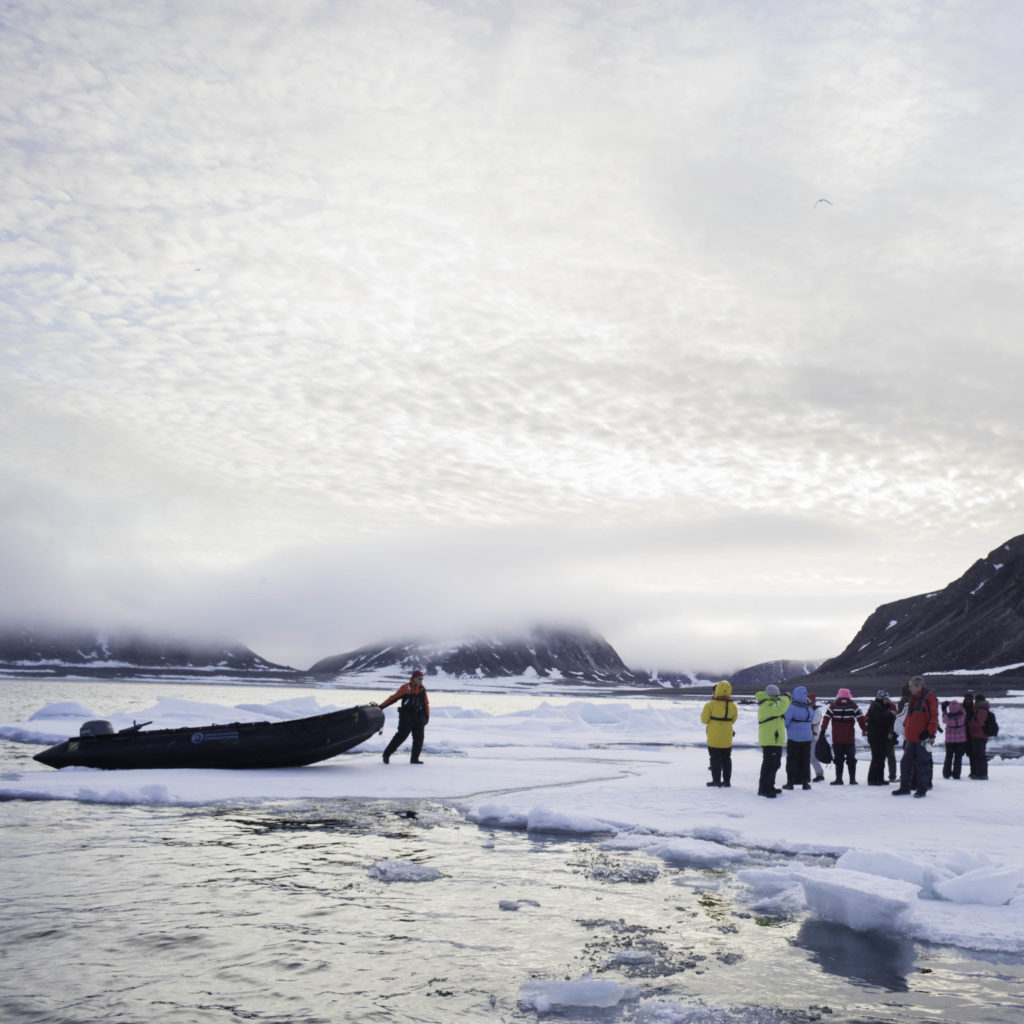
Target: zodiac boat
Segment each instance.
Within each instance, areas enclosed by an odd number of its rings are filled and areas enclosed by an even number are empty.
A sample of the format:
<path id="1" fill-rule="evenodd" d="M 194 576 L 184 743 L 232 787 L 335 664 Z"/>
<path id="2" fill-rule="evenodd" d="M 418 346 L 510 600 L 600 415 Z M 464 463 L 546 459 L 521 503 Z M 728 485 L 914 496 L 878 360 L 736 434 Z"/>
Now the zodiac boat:
<path id="1" fill-rule="evenodd" d="M 322 761 L 353 748 L 384 728 L 384 713 L 376 704 L 370 704 L 293 720 L 143 730 L 148 721 L 116 732 L 107 720 L 84 722 L 78 735 L 34 755 L 34 759 L 53 768 L 76 766 L 104 769 L 155 769 L 178 768 L 256 769 L 300 766 Z"/>

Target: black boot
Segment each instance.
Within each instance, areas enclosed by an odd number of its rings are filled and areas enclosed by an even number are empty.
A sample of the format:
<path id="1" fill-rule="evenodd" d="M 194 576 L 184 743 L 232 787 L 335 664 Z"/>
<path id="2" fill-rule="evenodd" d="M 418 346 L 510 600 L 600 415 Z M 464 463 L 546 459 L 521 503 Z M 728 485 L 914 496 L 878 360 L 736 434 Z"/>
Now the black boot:
<path id="1" fill-rule="evenodd" d="M 849 784 L 853 785 L 857 785 L 856 774 L 856 764 L 854 763 L 849 765 Z"/>

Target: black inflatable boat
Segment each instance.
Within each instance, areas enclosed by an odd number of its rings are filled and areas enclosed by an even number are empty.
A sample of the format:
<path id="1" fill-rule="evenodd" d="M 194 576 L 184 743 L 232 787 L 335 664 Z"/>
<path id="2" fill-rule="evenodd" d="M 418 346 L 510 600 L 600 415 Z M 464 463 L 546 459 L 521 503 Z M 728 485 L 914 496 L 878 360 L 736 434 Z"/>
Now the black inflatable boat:
<path id="1" fill-rule="evenodd" d="M 116 732 L 108 721 L 85 722 L 78 735 L 34 755 L 34 759 L 53 768 L 76 766 L 106 769 L 153 769 L 182 768 L 257 769 L 301 766 L 328 759 L 356 746 L 384 728 L 384 713 L 376 704 L 370 704 L 294 720 L 161 729 L 144 732 L 145 722 Z"/>

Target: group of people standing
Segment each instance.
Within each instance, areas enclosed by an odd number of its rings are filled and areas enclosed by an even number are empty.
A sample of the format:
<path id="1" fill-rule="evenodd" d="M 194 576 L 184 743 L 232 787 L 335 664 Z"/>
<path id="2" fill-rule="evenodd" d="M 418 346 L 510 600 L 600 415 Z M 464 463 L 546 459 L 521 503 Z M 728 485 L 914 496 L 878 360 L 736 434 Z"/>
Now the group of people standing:
<path id="1" fill-rule="evenodd" d="M 924 797 L 932 787 L 933 765 L 932 746 L 945 726 L 944 779 L 960 779 L 965 756 L 969 763 L 969 779 L 988 779 L 986 742 L 995 730 L 995 719 L 984 696 L 969 692 L 962 703 L 956 700 L 941 702 L 941 727 L 939 702 L 920 675 L 910 678 L 897 702 L 881 689 L 863 713 L 848 688 L 840 688 L 835 698 L 822 707 L 802 684 L 786 695 L 774 684 L 757 693 L 758 743 L 763 753 L 757 794 L 775 799 L 784 790 L 810 790 L 812 781 L 824 781 L 823 760 L 834 763 L 835 776 L 830 785 L 857 784 L 856 732 L 866 737 L 871 754 L 866 782 L 871 786 L 883 786 L 897 782 L 897 748 L 902 732 L 902 754 L 899 764 L 898 786 L 891 795 Z M 732 774 L 731 749 L 738 709 L 729 681 L 718 682 L 712 698 L 703 706 L 701 718 L 706 727 L 712 787 L 730 787 Z M 786 782 L 780 788 L 775 785 L 785 749 Z M 832 744 L 825 742 L 830 725 L 832 732 Z"/>

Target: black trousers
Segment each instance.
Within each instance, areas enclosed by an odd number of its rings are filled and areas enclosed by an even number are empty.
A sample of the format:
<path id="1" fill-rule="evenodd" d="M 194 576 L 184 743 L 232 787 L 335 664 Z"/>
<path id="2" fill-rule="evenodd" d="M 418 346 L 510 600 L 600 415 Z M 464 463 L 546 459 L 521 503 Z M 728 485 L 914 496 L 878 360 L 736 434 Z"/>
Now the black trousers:
<path id="1" fill-rule="evenodd" d="M 986 749 L 987 743 L 987 737 L 969 737 L 968 742 L 971 777 L 978 779 L 988 779 L 988 765 Z"/>
<path id="2" fill-rule="evenodd" d="M 398 729 L 385 749 L 384 756 L 389 758 L 408 737 L 412 735 L 412 745 L 410 761 L 418 761 L 423 747 L 425 724 L 403 721 L 400 717 Z"/>
<path id="3" fill-rule="evenodd" d="M 759 794 L 772 793 L 775 789 L 775 782 L 777 773 L 781 764 L 782 746 L 767 746 L 762 748 L 762 762 L 759 780 Z"/>
<path id="4" fill-rule="evenodd" d="M 964 741 L 951 743 L 947 741 L 945 747 L 944 763 L 942 773 L 944 778 L 961 779 L 963 758 L 968 754 L 968 743 Z"/>
<path id="5" fill-rule="evenodd" d="M 888 754 L 888 738 L 869 739 L 871 755 L 867 778 L 867 784 L 872 785 L 880 785 L 886 782 L 885 774 L 886 762 Z M 889 771 L 894 775 L 895 757 L 894 753 Z"/>
<path id="6" fill-rule="evenodd" d="M 850 780 L 854 780 L 857 760 L 854 743 L 833 743 L 833 750 L 836 779 L 842 778 L 844 764 L 848 767 Z"/>
<path id="7" fill-rule="evenodd" d="M 904 790 L 913 790 L 924 793 L 932 787 L 933 765 L 933 759 L 931 751 L 922 743 L 906 741 L 904 745 L 904 751 L 900 766 L 900 788 Z"/>
<path id="8" fill-rule="evenodd" d="M 732 764 L 731 759 L 731 748 L 708 747 L 712 781 L 717 784 L 724 783 L 731 783 Z"/>
<path id="9" fill-rule="evenodd" d="M 811 778 L 810 769 L 810 763 L 811 741 L 801 741 L 787 740 L 786 767 L 787 783 L 793 785 L 809 783 Z"/>

